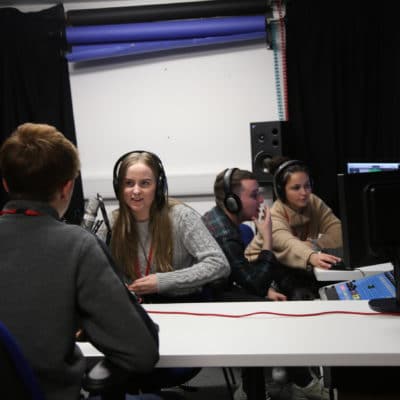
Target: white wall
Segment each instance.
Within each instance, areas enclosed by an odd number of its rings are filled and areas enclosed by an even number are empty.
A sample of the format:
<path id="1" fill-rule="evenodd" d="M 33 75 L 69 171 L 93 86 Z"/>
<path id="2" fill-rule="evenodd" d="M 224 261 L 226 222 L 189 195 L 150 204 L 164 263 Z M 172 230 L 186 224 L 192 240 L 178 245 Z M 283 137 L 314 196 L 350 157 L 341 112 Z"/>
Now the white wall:
<path id="1" fill-rule="evenodd" d="M 157 153 L 163 162 L 169 178 L 171 193 L 193 195 L 210 193 L 211 185 L 216 173 L 227 167 L 234 166 L 251 169 L 250 122 L 277 120 L 274 100 L 273 75 L 268 83 L 262 75 L 267 75 L 270 52 L 262 44 L 233 49 L 182 54 L 169 57 L 160 56 L 144 60 L 126 60 L 85 67 L 71 64 L 71 84 L 78 143 L 82 159 L 82 172 L 85 185 L 85 195 L 91 195 L 100 185 L 105 197 L 111 194 L 110 177 L 115 160 L 122 154 L 132 149 L 146 149 Z"/>
<path id="2" fill-rule="evenodd" d="M 172 52 L 155 56 L 121 58 L 112 60 L 70 64 L 70 73 L 72 96 L 78 144 L 82 161 L 83 186 L 85 197 L 94 196 L 98 191 L 106 199 L 114 198 L 111 181 L 113 165 L 119 156 L 130 150 L 145 149 L 157 153 L 162 160 L 168 177 L 170 194 L 194 198 L 201 195 L 199 202 L 204 205 L 205 196 L 211 196 L 215 175 L 224 168 L 231 167 L 251 168 L 250 122 L 278 120 L 274 74 L 273 53 L 264 42 L 203 50 Z M 65 10 L 116 6 L 170 3 L 166 0 L 144 1 L 88 1 L 90 2 L 70 1 L 64 2 Z M 51 2 L 45 1 L 41 4 L 18 6 L 22 10 L 31 10 L 48 7 Z M 208 197 L 206 207 L 213 203 L 212 198 Z"/>

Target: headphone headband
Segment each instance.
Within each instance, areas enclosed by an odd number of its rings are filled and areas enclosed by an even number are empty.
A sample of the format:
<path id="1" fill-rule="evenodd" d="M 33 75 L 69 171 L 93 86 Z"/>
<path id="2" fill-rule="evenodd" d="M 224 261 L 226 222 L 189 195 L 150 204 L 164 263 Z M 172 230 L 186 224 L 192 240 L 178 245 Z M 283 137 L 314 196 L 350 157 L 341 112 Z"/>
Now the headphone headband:
<path id="1" fill-rule="evenodd" d="M 232 190 L 232 179 L 233 173 L 239 168 L 226 168 L 223 178 L 224 190 L 225 195 L 224 198 L 224 205 L 226 209 L 230 212 L 234 214 L 238 214 L 242 208 L 242 204 L 240 199 Z"/>
<path id="2" fill-rule="evenodd" d="M 283 170 L 292 165 L 304 165 L 304 162 L 303 162 L 299 160 L 288 160 L 279 165 L 279 166 L 275 172 L 274 177 L 278 176 Z"/>
<path id="3" fill-rule="evenodd" d="M 133 150 L 135 151 L 130 151 L 126 153 L 119 157 L 119 158 L 116 162 L 113 169 L 113 177 L 118 176 L 119 168 L 125 158 L 132 154 L 138 153 L 139 154 L 143 153 L 147 153 L 151 155 L 157 162 L 159 164 L 160 170 L 164 170 L 164 168 L 160 159 L 157 155 L 149 151 L 143 150 Z"/>
<path id="4" fill-rule="evenodd" d="M 120 183 L 118 178 L 120 167 L 123 162 L 126 158 L 132 154 L 139 154 L 146 153 L 150 155 L 154 160 L 157 164 L 159 168 L 159 175 L 156 182 L 156 200 L 157 204 L 160 209 L 163 207 L 166 202 L 167 194 L 168 191 L 166 174 L 162 163 L 159 157 L 155 154 L 149 151 L 145 150 L 135 150 L 126 153 L 119 157 L 114 166 L 113 171 L 113 186 L 115 194 L 117 199 L 119 199 L 119 185 Z"/>
<path id="5" fill-rule="evenodd" d="M 229 194 L 231 191 L 231 183 L 233 173 L 238 169 L 236 168 L 229 168 L 225 170 L 225 171 L 223 179 L 224 185 L 224 190 L 225 194 Z"/>

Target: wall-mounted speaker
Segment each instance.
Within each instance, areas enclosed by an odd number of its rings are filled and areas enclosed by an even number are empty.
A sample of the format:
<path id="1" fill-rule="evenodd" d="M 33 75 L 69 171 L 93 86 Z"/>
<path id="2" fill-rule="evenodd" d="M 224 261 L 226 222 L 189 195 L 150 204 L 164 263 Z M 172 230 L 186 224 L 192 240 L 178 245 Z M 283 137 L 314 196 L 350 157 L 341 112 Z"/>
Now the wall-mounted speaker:
<path id="1" fill-rule="evenodd" d="M 250 123 L 250 124 L 252 159 L 252 170 L 256 177 L 259 184 L 265 184 L 272 183 L 273 177 L 269 172 L 266 165 L 267 160 L 279 155 L 282 155 L 282 143 L 283 131 L 285 122 L 281 121 L 272 121 L 270 122 L 256 122 Z"/>

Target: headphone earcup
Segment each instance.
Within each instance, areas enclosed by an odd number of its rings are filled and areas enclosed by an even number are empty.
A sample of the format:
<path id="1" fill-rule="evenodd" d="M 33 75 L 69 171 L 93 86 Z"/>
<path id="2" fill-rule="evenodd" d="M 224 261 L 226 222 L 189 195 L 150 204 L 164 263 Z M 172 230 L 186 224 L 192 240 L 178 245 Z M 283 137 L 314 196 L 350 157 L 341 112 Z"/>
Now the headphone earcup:
<path id="1" fill-rule="evenodd" d="M 286 197 L 284 192 L 284 188 L 282 184 L 277 182 L 276 181 L 275 188 L 275 193 L 278 199 L 281 199 L 279 200 L 284 201 Z"/>
<path id="2" fill-rule="evenodd" d="M 237 168 L 228 168 L 225 172 L 223 178 L 224 194 L 224 198 L 223 202 L 226 209 L 227 210 L 232 213 L 235 214 L 239 213 L 242 208 L 242 204 L 240 198 L 236 194 L 232 192 L 231 188 L 232 182 L 231 182 L 233 174 Z"/>
<path id="3" fill-rule="evenodd" d="M 234 214 L 235 214 L 239 213 L 242 208 L 242 206 L 241 201 L 239 197 L 233 193 L 230 193 L 225 197 L 224 202 L 225 208 L 230 212 Z"/>
<path id="4" fill-rule="evenodd" d="M 157 205 L 160 209 L 164 207 L 166 201 L 166 197 L 165 194 L 167 190 L 166 178 L 164 173 L 162 169 L 157 183 L 156 193 Z"/>
<path id="5" fill-rule="evenodd" d="M 113 187 L 117 200 L 118 198 L 118 188 L 119 186 L 118 179 L 119 178 L 115 177 L 113 179 Z"/>

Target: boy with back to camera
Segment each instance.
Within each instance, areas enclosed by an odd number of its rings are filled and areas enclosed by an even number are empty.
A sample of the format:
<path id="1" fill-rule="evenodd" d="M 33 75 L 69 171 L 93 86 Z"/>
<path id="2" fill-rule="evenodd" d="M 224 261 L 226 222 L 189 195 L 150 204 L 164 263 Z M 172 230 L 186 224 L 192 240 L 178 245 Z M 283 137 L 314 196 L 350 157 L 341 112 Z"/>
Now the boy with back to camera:
<path id="1" fill-rule="evenodd" d="M 150 331 L 134 306 L 128 292 L 113 270 L 107 257 L 94 236 L 79 226 L 69 225 L 60 220 L 70 204 L 75 179 L 79 173 L 80 165 L 77 148 L 51 125 L 27 123 L 20 126 L 3 144 L 0 150 L 0 167 L 3 184 L 11 199 L 5 206 L 0 215 L 0 251 L 2 255 L 0 266 L 0 319 L 16 339 L 34 371 L 47 400 L 64 400 L 78 399 L 86 361 L 75 343 L 75 335 L 78 328 L 83 328 L 88 338 L 106 357 L 113 365 L 133 373 L 144 373 L 152 370 L 159 357 L 157 339 Z"/>

